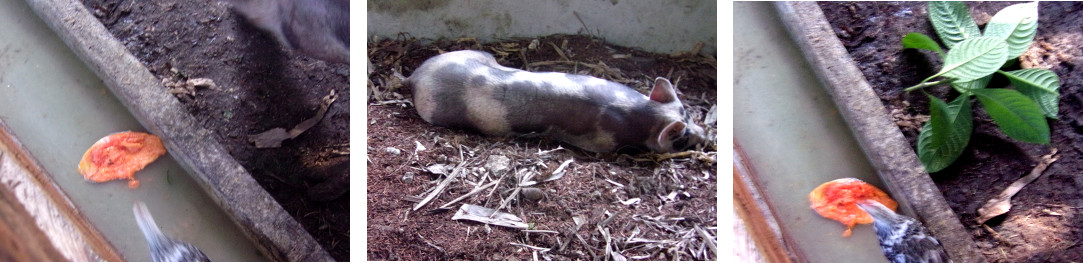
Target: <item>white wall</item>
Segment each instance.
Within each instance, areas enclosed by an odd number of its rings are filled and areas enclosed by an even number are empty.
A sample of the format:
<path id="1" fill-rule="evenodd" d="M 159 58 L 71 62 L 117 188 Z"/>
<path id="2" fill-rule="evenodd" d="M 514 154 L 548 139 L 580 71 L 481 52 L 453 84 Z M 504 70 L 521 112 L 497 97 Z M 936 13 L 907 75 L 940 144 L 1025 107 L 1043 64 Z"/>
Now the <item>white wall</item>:
<path id="1" fill-rule="evenodd" d="M 560 33 L 565 34 L 586 33 L 583 24 L 596 36 L 606 39 L 608 43 L 622 46 L 637 47 L 647 51 L 665 53 L 689 51 L 699 42 L 705 42 L 704 52 L 715 53 L 716 40 L 717 4 L 715 0 L 561 0 L 543 1 L 457 0 L 381 1 L 369 0 L 368 5 L 368 36 L 393 37 L 403 31 L 415 37 L 434 39 L 441 37 L 453 38 L 474 37 L 482 41 L 487 41 L 518 37 L 534 37 Z M 577 12 L 582 23 L 572 12 Z"/>

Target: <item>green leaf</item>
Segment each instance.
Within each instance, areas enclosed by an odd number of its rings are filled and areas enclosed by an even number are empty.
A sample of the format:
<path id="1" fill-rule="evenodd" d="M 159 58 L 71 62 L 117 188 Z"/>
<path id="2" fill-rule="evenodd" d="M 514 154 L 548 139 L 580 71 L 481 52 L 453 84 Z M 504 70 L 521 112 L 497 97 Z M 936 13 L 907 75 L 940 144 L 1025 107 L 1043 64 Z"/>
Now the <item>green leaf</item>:
<path id="1" fill-rule="evenodd" d="M 1046 117 L 1057 119 L 1058 111 L 1059 93 L 1058 89 L 1060 84 L 1058 76 L 1050 70 L 1032 68 L 1000 73 L 1008 77 L 1012 84 L 1019 92 L 1037 102 Z"/>
<path id="2" fill-rule="evenodd" d="M 959 157 L 968 143 L 972 130 L 972 114 L 969 96 L 960 96 L 949 104 L 930 95 L 930 119 L 923 127 L 918 139 L 918 151 L 919 159 L 930 173 L 939 171 L 947 167 Z"/>
<path id="3" fill-rule="evenodd" d="M 956 81 L 951 83 L 952 87 L 959 92 L 964 94 L 969 92 L 971 90 L 975 89 L 979 89 L 987 87 L 993 75 L 991 74 L 984 77 L 977 79 L 969 81 L 964 82 L 960 82 Z"/>
<path id="4" fill-rule="evenodd" d="M 984 36 L 991 37 L 1006 41 L 1009 48 L 1008 57 L 1013 58 L 1021 56 L 1030 46 L 1035 36 L 1038 22 L 1038 7 L 1037 2 L 1028 2 L 1009 6 L 999 11 L 990 21 L 986 26 Z"/>
<path id="5" fill-rule="evenodd" d="M 941 57 L 945 56 L 937 43 L 932 39 L 926 35 L 919 33 L 914 32 L 906 35 L 902 39 L 902 43 L 904 48 L 911 48 L 928 50 L 937 52 Z"/>
<path id="6" fill-rule="evenodd" d="M 1006 55 L 1008 48 L 1004 41 L 995 38 L 987 37 L 977 37 L 965 40 L 957 44 L 955 48 L 948 51 L 944 59 L 944 67 L 935 75 L 940 75 L 954 79 L 954 82 L 965 82 L 976 79 L 982 78 L 995 72 L 1004 64 L 1007 59 Z"/>
<path id="7" fill-rule="evenodd" d="M 969 14 L 965 3 L 954 1 L 935 1 L 928 3 L 928 7 L 929 17 L 932 24 L 939 37 L 949 49 L 953 49 L 958 43 L 968 39 L 981 36 L 981 32 L 976 24 Z"/>
<path id="8" fill-rule="evenodd" d="M 1006 135 L 1020 141 L 1032 143 L 1048 144 L 1050 140 L 1050 133 L 1048 125 L 1042 111 L 1036 103 L 1019 92 L 1011 89 L 977 89 L 971 91 L 980 101 L 988 114 Z"/>

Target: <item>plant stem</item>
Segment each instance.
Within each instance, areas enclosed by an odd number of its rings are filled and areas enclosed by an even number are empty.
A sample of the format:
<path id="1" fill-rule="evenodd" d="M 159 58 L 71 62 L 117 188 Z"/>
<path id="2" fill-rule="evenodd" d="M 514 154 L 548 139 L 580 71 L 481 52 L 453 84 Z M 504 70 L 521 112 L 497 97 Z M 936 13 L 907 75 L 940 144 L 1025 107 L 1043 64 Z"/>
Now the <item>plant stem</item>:
<path id="1" fill-rule="evenodd" d="M 924 82 L 920 84 L 907 88 L 904 91 L 908 92 L 926 87 L 938 85 L 950 81 L 949 79 L 945 79 L 940 81 L 932 82 Z"/>

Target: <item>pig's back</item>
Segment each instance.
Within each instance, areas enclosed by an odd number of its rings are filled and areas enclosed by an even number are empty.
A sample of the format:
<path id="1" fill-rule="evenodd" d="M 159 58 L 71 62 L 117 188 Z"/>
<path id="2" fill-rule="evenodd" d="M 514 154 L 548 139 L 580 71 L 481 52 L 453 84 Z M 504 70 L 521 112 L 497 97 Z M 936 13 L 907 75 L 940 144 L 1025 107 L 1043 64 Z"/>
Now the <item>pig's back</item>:
<path id="1" fill-rule="evenodd" d="M 623 127 L 639 120 L 627 116 L 647 101 L 646 96 L 620 84 L 593 77 L 561 73 L 535 73 L 500 66 L 489 54 L 475 51 L 455 51 L 429 59 L 412 74 L 407 83 L 413 90 L 415 108 L 423 119 L 433 124 L 501 136 L 533 134 L 551 137 L 558 140 L 565 141 L 596 151 L 606 151 L 619 145 L 642 141 L 648 137 L 645 129 L 608 129 L 604 127 Z"/>

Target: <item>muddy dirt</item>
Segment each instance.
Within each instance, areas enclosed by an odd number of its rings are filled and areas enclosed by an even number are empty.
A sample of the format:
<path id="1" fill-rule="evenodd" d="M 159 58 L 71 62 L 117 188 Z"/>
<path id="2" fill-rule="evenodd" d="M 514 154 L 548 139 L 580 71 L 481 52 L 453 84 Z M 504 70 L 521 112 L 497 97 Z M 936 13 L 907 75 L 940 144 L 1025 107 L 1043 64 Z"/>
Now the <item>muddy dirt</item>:
<path id="1" fill-rule="evenodd" d="M 210 0 L 169 0 L 153 1 L 85 0 L 84 4 L 151 72 L 166 84 L 163 92 L 171 92 L 204 127 L 214 132 L 213 138 L 223 145 L 282 206 L 337 260 L 349 260 L 349 102 L 349 65 L 344 63 L 329 63 L 308 57 L 279 46 L 272 37 L 250 25 L 230 10 L 229 2 Z M 338 98 L 331 106 L 322 121 L 298 137 L 284 142 L 279 148 L 257 149 L 247 137 L 277 127 L 289 128 L 315 115 L 323 98 L 333 90 L 338 94 Z M 202 85 L 194 87 L 176 84 L 203 78 L 212 80 L 216 87 Z"/>
<path id="2" fill-rule="evenodd" d="M 492 52 L 502 65 L 534 71 L 554 71 L 592 75 L 623 83 L 646 94 L 649 81 L 660 75 L 674 80 L 688 112 L 715 137 L 717 125 L 701 123 L 716 100 L 715 58 L 706 56 L 654 54 L 610 45 L 587 36 L 556 35 L 539 38 L 533 49 L 528 39 L 483 44 L 471 39 L 457 39 L 425 42 L 404 37 L 369 40 L 369 55 L 373 71 L 369 78 L 368 124 L 368 258 L 372 260 L 599 260 L 619 258 L 646 260 L 714 260 L 714 241 L 717 234 L 717 156 L 715 146 L 670 157 L 656 154 L 596 154 L 548 140 L 489 137 L 475 133 L 434 126 L 423 121 L 409 102 L 412 98 L 397 75 L 407 76 L 426 59 L 443 51 L 470 49 Z M 509 204 L 499 211 L 519 216 L 536 232 L 524 232 L 510 228 L 450 219 L 463 203 L 498 209 L 503 202 Z M 537 198 L 515 194 L 516 185 L 526 176 L 553 177 L 562 163 L 567 163 L 561 178 L 534 186 Z M 416 211 L 411 210 L 460 163 L 465 174 L 450 182 L 442 193 Z M 480 192 L 443 209 L 439 207 L 478 188 Z"/>
<path id="3" fill-rule="evenodd" d="M 1054 71 L 1061 78 L 1059 120 L 1049 119 L 1052 143 L 1048 146 L 1018 142 L 1005 136 L 979 106 L 975 108 L 974 132 L 968 146 L 960 158 L 946 169 L 930 175 L 964 225 L 973 235 L 977 246 L 990 262 L 1066 262 L 1083 260 L 1083 216 L 1079 216 L 1083 207 L 1083 96 L 1080 92 L 1083 72 L 1075 67 L 1083 62 L 1083 38 L 1079 25 L 1083 24 L 1083 4 L 1070 2 L 1041 2 L 1039 6 L 1039 26 L 1033 44 L 1020 60 L 1023 68 L 1046 68 Z M 919 32 L 937 38 L 928 18 L 924 2 L 820 2 L 821 6 L 833 28 L 889 111 L 894 113 L 902 131 L 914 147 L 921 125 L 902 125 L 908 120 L 928 115 L 928 99 L 920 92 L 905 93 L 902 89 L 916 84 L 939 71 L 941 60 L 931 52 L 902 49 L 901 37 L 910 32 Z M 1013 198 L 1011 211 L 982 225 L 975 222 L 978 208 L 1020 177 L 1026 175 L 1051 148 L 1058 148 L 1061 156 L 1040 178 L 1024 188 Z M 982 28 L 997 11 L 1014 3 L 1002 2 L 968 3 L 971 15 Z M 959 94 L 946 85 L 925 89 L 941 99 L 953 99 Z M 1009 81 L 997 75 L 989 87 L 1005 87 Z"/>

